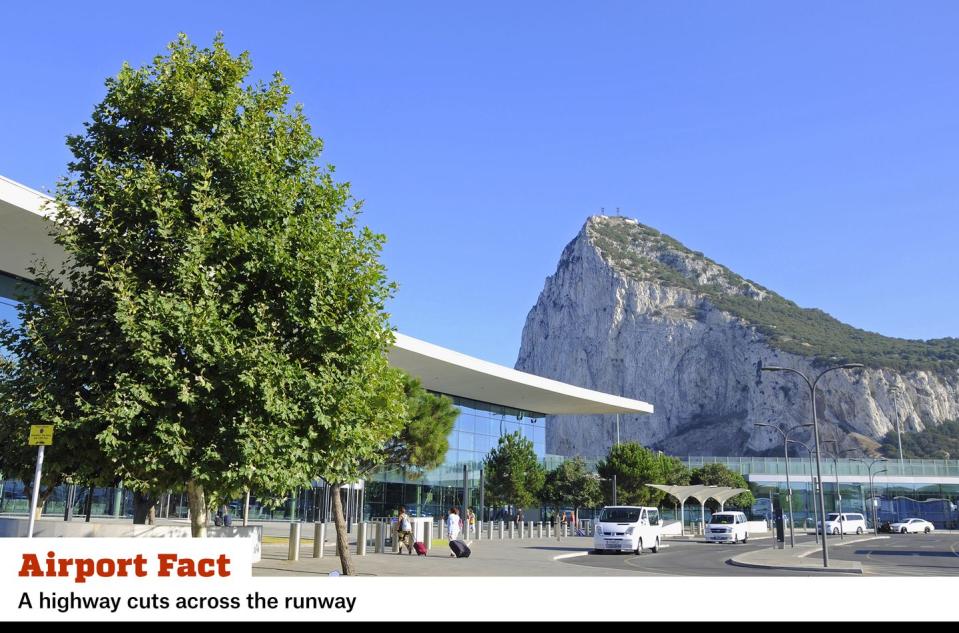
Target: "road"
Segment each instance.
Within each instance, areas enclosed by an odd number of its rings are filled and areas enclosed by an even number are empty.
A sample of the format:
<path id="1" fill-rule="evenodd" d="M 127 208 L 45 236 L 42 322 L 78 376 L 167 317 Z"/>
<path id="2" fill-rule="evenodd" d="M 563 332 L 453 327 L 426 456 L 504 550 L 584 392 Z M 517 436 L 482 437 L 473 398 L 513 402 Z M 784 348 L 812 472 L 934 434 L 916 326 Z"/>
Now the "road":
<path id="1" fill-rule="evenodd" d="M 785 576 L 832 575 L 825 572 L 806 572 L 770 569 L 743 568 L 730 565 L 726 561 L 743 552 L 771 547 L 773 543 L 770 538 L 752 540 L 747 544 L 722 544 L 699 541 L 669 541 L 669 546 L 656 555 L 646 551 L 640 556 L 629 554 L 603 554 L 564 559 L 561 563 L 611 570 L 629 570 L 642 576 Z M 959 576 L 959 534 L 904 535 L 894 534 L 888 538 L 867 541 L 852 545 L 842 545 L 839 539 L 830 539 L 830 558 L 861 562 L 865 575 L 890 576 Z M 797 544 L 814 542 L 813 537 L 797 537 Z"/>

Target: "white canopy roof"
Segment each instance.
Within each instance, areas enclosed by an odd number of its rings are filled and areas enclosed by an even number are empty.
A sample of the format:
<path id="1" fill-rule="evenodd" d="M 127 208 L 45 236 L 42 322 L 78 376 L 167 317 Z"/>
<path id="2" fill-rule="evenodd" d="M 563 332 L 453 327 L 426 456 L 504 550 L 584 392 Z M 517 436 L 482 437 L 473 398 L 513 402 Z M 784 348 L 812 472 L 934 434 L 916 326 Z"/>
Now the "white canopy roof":
<path id="1" fill-rule="evenodd" d="M 646 484 L 649 486 L 661 490 L 674 497 L 682 504 L 689 497 L 694 498 L 702 504 L 707 500 L 711 498 L 723 504 L 731 498 L 749 490 L 742 488 L 738 488 L 715 486 L 700 485 L 676 486 L 653 484 Z"/>

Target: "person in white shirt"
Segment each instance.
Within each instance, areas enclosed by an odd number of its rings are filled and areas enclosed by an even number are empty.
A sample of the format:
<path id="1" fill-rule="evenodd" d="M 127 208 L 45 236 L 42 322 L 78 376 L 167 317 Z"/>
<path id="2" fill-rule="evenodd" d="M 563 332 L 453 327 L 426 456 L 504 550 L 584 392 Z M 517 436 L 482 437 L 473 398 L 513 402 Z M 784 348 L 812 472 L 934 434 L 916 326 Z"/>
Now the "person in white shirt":
<path id="1" fill-rule="evenodd" d="M 447 521 L 448 521 L 447 527 L 450 541 L 458 540 L 460 535 L 462 522 L 458 514 L 458 509 L 454 507 L 450 509 Z"/>

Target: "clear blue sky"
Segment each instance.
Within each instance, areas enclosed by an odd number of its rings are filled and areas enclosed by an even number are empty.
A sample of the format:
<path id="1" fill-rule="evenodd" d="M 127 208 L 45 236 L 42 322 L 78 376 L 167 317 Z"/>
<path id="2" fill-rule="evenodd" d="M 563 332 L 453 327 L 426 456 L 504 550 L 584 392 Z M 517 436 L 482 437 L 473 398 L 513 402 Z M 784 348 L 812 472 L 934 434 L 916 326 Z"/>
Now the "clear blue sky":
<path id="1" fill-rule="evenodd" d="M 250 50 L 259 77 L 281 70 L 327 146 L 326 158 L 366 203 L 364 221 L 390 238 L 383 258 L 401 289 L 391 308 L 394 324 L 405 333 L 507 365 L 515 361 L 523 322 L 564 247 L 590 214 L 616 207 L 805 306 L 820 307 L 848 323 L 888 335 L 915 338 L 959 336 L 959 79 L 959 4 L 946 2 L 698 3 L 480 3 L 471 9 L 452 9 L 450 3 L 234 2 L 12 4 L 4 7 L 4 36 L 0 41 L 0 173 L 43 191 L 52 187 L 68 161 L 63 136 L 79 131 L 122 61 L 145 64 L 181 31 L 205 46 L 221 30 L 231 51 Z"/>

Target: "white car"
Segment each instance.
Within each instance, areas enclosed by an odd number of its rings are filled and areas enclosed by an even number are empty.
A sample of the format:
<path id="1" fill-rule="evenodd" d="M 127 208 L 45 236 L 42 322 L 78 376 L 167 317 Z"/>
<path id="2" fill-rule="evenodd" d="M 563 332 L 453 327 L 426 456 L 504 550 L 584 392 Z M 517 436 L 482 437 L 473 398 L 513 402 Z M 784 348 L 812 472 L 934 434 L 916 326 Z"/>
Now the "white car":
<path id="1" fill-rule="evenodd" d="M 867 529 L 865 518 L 863 514 L 846 512 L 842 514 L 842 518 L 840 521 L 840 513 L 833 512 L 826 515 L 826 531 L 828 534 L 839 535 L 841 530 L 843 534 L 863 534 Z M 818 531 L 822 532 L 821 523 Z"/>
<path id="2" fill-rule="evenodd" d="M 917 518 L 907 518 L 897 522 L 893 523 L 889 526 L 892 533 L 930 533 L 935 529 L 933 524 L 923 519 Z"/>
<path id="3" fill-rule="evenodd" d="M 719 542 L 746 543 L 748 539 L 747 518 L 743 512 L 729 511 L 713 513 L 707 526 L 705 535 L 707 542 Z"/>
<path id="4" fill-rule="evenodd" d="M 617 552 L 628 551 L 640 555 L 643 549 L 649 549 L 654 553 L 658 552 L 661 541 L 661 522 L 658 509 L 653 507 L 623 506 L 611 506 L 603 509 L 594 529 L 594 552 L 612 551 Z"/>

